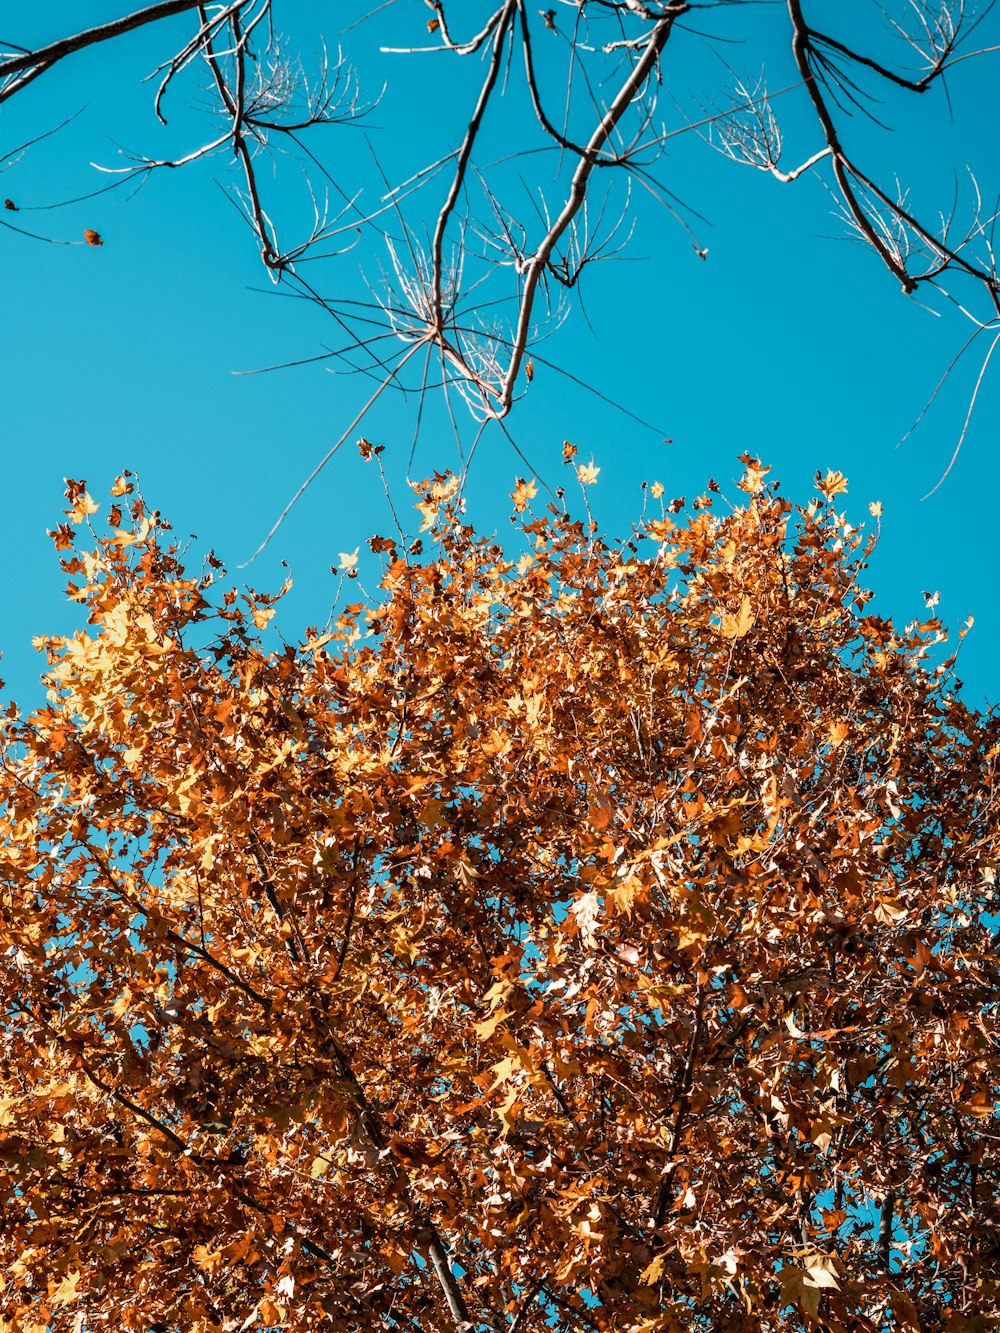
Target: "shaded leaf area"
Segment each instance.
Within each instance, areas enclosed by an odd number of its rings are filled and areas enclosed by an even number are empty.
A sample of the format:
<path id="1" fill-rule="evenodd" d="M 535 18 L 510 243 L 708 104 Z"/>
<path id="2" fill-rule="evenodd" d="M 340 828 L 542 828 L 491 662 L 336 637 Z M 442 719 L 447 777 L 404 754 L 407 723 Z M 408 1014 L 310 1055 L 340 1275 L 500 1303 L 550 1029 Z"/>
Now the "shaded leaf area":
<path id="1" fill-rule="evenodd" d="M 48 705 L 5 720 L 3 763 L 0 1315 L 9 1333 L 91 1328 L 433 1330 L 979 1330 L 998 1326 L 997 973 L 993 929 L 998 721 L 959 702 L 950 663 L 932 664 L 943 631 L 936 617 L 901 630 L 869 612 L 858 580 L 872 546 L 833 507 L 844 478 L 829 473 L 814 504 L 795 511 L 748 457 L 740 507 L 674 502 L 616 547 L 554 507 L 534 513 L 530 486 L 513 495 L 528 550 L 518 561 L 467 525 L 454 478 L 436 477 L 420 489 L 426 555 L 376 537 L 383 570 L 379 600 L 343 607 L 325 635 L 271 652 L 259 642 L 277 597 L 219 591 L 217 572 L 188 573 L 166 524 L 119 478 L 108 530 L 81 541 L 98 509 L 81 483 L 70 483 L 68 521 L 53 534 L 88 629 L 46 640 Z"/>

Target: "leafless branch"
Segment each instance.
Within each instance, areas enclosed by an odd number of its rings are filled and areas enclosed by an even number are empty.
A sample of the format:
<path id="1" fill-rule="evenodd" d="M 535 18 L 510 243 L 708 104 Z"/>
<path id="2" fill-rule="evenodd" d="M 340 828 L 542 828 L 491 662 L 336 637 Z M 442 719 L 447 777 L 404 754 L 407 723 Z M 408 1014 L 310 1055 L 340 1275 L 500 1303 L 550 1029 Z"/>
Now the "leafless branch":
<path id="1" fill-rule="evenodd" d="M 995 217 L 970 171 L 972 202 L 955 200 L 929 220 L 915 202 L 920 192 L 862 160 L 845 142 L 846 116 L 860 109 L 877 127 L 909 95 L 929 95 L 961 63 L 1000 48 L 996 39 L 976 47 L 993 4 L 973 10 L 971 0 L 870 0 L 884 33 L 867 44 L 811 22 L 811 0 L 783 0 L 798 82 L 772 93 L 767 84 L 767 51 L 754 52 L 756 75 L 735 74 L 719 106 L 689 85 L 701 69 L 694 57 L 692 19 L 704 16 L 696 40 L 717 50 L 732 39 L 728 15 L 747 5 L 699 0 L 561 0 L 548 9 L 517 0 L 459 8 L 452 0 L 374 4 L 344 27 L 392 21 L 393 42 L 379 47 L 391 61 L 435 58 L 434 70 L 470 60 L 481 71 L 454 145 L 434 142 L 391 181 L 373 150 L 374 178 L 339 183 L 314 132 L 359 120 L 383 95 L 336 50 L 307 63 L 274 25 L 280 0 L 164 0 L 45 45 L 9 44 L 0 59 L 0 101 L 9 100 L 65 60 L 142 27 L 170 21 L 171 47 L 153 72 L 153 110 L 162 121 L 167 97 L 199 74 L 207 77 L 213 126 L 204 139 L 166 154 L 128 149 L 118 167 L 101 166 L 123 183 L 211 159 L 220 165 L 225 189 L 248 226 L 272 283 L 324 310 L 348 336 L 323 358 L 375 379 L 375 397 L 393 387 L 422 396 L 437 385 L 460 443 L 453 401 L 462 397 L 476 425 L 505 419 L 530 386 L 539 344 L 582 306 L 587 274 L 595 263 L 630 257 L 640 223 L 633 182 L 669 212 L 703 260 L 709 253 L 694 229 L 695 209 L 678 199 L 664 154 L 672 138 L 694 131 L 723 156 L 788 184 L 809 173 L 824 181 L 847 233 L 873 253 L 907 295 L 950 304 L 979 330 L 1000 330 L 1000 290 L 992 238 Z M 291 244 L 278 236 L 288 210 L 260 166 L 289 155 L 304 170 L 303 223 Z M 323 295 L 315 273 L 361 243 L 370 305 Z M 792 166 L 784 161 L 789 117 L 810 134 Z M 483 161 L 482 147 L 505 123 L 515 150 Z M 704 114 L 674 118 L 660 104 L 687 96 Z M 10 166 L 33 140 L 0 156 Z"/>

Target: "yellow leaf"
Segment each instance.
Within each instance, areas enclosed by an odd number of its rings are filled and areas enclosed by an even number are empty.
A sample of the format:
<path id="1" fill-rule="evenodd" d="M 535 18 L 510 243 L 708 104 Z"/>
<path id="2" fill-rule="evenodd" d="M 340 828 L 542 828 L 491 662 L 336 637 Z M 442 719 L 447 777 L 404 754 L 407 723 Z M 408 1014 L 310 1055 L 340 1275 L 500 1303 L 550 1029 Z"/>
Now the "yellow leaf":
<path id="1" fill-rule="evenodd" d="M 223 1259 L 222 1251 L 210 1251 L 206 1245 L 198 1244 L 192 1251 L 192 1257 L 197 1267 L 209 1275 L 213 1274 L 221 1266 Z"/>
<path id="2" fill-rule="evenodd" d="M 77 1289 L 82 1273 L 78 1271 L 66 1273 L 59 1285 L 50 1292 L 50 1298 L 53 1304 L 62 1305 L 67 1305 L 78 1299 L 80 1294 Z"/>
<path id="3" fill-rule="evenodd" d="M 415 507 L 423 516 L 423 521 L 420 528 L 420 532 L 424 532 L 430 530 L 434 525 L 437 520 L 438 514 L 438 506 L 429 500 L 416 503 Z"/>
<path id="4" fill-rule="evenodd" d="M 759 494 L 763 488 L 764 478 L 770 470 L 770 466 L 763 466 L 758 459 L 753 459 L 744 454 L 744 460 L 746 464 L 746 470 L 738 485 L 749 494 Z"/>
<path id="5" fill-rule="evenodd" d="M 847 739 L 850 734 L 850 728 L 847 722 L 843 721 L 834 721 L 829 725 L 828 732 L 828 739 L 832 748 L 836 749 Z"/>
<path id="6" fill-rule="evenodd" d="M 306 642 L 302 647 L 302 653 L 315 652 L 322 648 L 334 638 L 333 633 L 327 633 L 321 635 Z"/>
<path id="7" fill-rule="evenodd" d="M 807 1287 L 824 1288 L 839 1290 L 839 1284 L 834 1274 L 820 1265 L 811 1265 L 806 1268 L 802 1284 Z"/>
<path id="8" fill-rule="evenodd" d="M 507 1082 L 514 1071 L 518 1066 L 514 1057 L 508 1056 L 491 1067 L 496 1077 L 488 1090 L 492 1092 L 503 1083 Z"/>
<path id="9" fill-rule="evenodd" d="M 495 1013 L 473 1026 L 477 1036 L 481 1040 L 486 1040 L 491 1037 L 499 1025 L 511 1016 L 512 1011 L 502 1008 Z"/>
<path id="10" fill-rule="evenodd" d="M 611 892 L 612 899 L 618 912 L 630 918 L 632 914 L 632 908 L 636 893 L 642 886 L 641 880 L 633 874 L 629 874 L 625 878 L 615 885 Z"/>
<path id="11" fill-rule="evenodd" d="M 879 519 L 883 513 L 883 507 L 881 501 L 874 501 L 869 504 L 869 510 L 872 516 Z"/>
<path id="12" fill-rule="evenodd" d="M 537 486 L 534 481 L 529 482 L 521 478 L 518 478 L 515 489 L 511 494 L 515 510 L 520 513 L 526 509 L 529 501 L 537 495 Z"/>
<path id="13" fill-rule="evenodd" d="M 654 520 L 648 521 L 645 525 L 646 530 L 655 541 L 662 542 L 668 538 L 675 525 L 670 519 L 666 518 L 659 520 Z"/>
<path id="14" fill-rule="evenodd" d="M 93 500 L 88 492 L 84 490 L 74 497 L 73 507 L 66 512 L 74 525 L 80 524 L 84 518 L 97 512 L 99 507 Z"/>
<path id="15" fill-rule="evenodd" d="M 744 594 L 739 610 L 736 614 L 723 614 L 720 631 L 723 637 L 732 639 L 745 637 L 755 622 L 756 618 L 752 610 L 750 598 Z"/>
<path id="16" fill-rule="evenodd" d="M 577 477 L 581 484 L 585 486 L 596 483 L 601 468 L 597 467 L 592 463 L 578 465 L 577 470 Z"/>
<path id="17" fill-rule="evenodd" d="M 350 570 L 356 567 L 358 560 L 359 548 L 355 548 L 354 553 L 339 553 L 339 559 L 338 568 L 341 570 Z"/>
<path id="18" fill-rule="evenodd" d="M 659 1282 L 663 1274 L 665 1267 L 665 1259 L 662 1255 L 654 1258 L 641 1274 L 639 1280 L 642 1285 L 654 1285 Z"/>
<path id="19" fill-rule="evenodd" d="M 518 1087 L 511 1087 L 504 1101 L 494 1109 L 495 1117 L 501 1122 L 500 1139 L 506 1138 L 509 1131 L 515 1127 L 518 1109 Z"/>
<path id="20" fill-rule="evenodd" d="M 824 479 L 817 472 L 816 484 L 824 496 L 829 500 L 837 494 L 846 492 L 848 488 L 848 481 L 842 472 L 834 470 L 828 470 Z"/>
<path id="21" fill-rule="evenodd" d="M 573 905 L 570 910 L 576 921 L 582 941 L 586 947 L 592 947 L 595 942 L 601 914 L 601 905 L 599 897 L 596 891 L 591 890 L 579 897 Z"/>

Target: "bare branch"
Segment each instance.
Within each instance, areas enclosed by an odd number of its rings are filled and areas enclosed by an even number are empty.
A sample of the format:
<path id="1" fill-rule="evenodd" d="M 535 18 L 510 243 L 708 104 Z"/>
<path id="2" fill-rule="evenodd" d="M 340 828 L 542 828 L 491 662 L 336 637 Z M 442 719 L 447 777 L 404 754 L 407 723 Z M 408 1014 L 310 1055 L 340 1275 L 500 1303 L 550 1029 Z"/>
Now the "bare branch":
<path id="1" fill-rule="evenodd" d="M 65 57 L 87 47 L 107 41 L 139 28 L 196 8 L 199 0 L 161 0 L 159 2 L 105 24 L 90 28 L 37 49 L 0 60 L 0 80 L 17 73 L 43 65 L 48 68 Z"/>
<path id="2" fill-rule="evenodd" d="M 872 48 L 809 22 L 809 0 L 783 0 L 799 80 L 772 93 L 763 52 L 754 75 L 736 75 L 720 107 L 690 92 L 704 114 L 672 123 L 660 106 L 666 89 L 679 107 L 692 15 L 710 15 L 696 37 L 716 50 L 737 37 L 726 30 L 734 0 L 588 0 L 532 10 L 528 0 L 499 0 L 464 33 L 448 0 L 425 0 L 427 42 L 380 46 L 385 52 L 477 62 L 482 68 L 454 145 L 437 143 L 390 181 L 373 150 L 374 172 L 342 187 L 310 132 L 355 121 L 379 104 L 383 90 L 365 101 L 360 77 L 338 49 L 307 65 L 273 26 L 279 0 L 167 0 L 45 46 L 9 48 L 0 61 L 0 101 L 8 100 L 72 53 L 191 10 L 190 31 L 154 69 L 154 111 L 162 121 L 165 94 L 207 70 L 214 125 L 203 141 L 165 152 L 127 150 L 111 172 L 121 184 L 212 158 L 239 178 L 219 181 L 250 231 L 272 283 L 324 310 L 348 335 L 329 356 L 339 369 L 374 376 L 376 393 L 392 388 L 418 396 L 439 390 L 462 453 L 453 400 L 461 396 L 476 426 L 506 417 L 530 386 L 529 356 L 577 310 L 589 325 L 583 290 L 594 263 L 630 258 L 638 235 L 635 182 L 679 223 L 701 260 L 709 254 L 694 226 L 699 216 L 666 173 L 669 141 L 693 130 L 730 161 L 756 168 L 787 184 L 813 172 L 831 192 L 844 225 L 913 298 L 924 285 L 983 330 L 1000 318 L 1000 290 L 992 241 L 993 218 L 971 173 L 973 200 L 963 213 L 957 199 L 928 222 L 908 185 L 860 160 L 844 143 L 844 117 L 859 109 L 877 126 L 892 120 L 871 89 L 896 102 L 944 83 L 947 70 L 1000 44 L 969 45 L 993 5 L 972 12 L 970 0 L 906 0 L 891 11 L 871 1 L 890 29 L 888 44 Z M 321 295 L 318 279 L 304 281 L 305 265 L 332 261 L 367 242 L 372 259 L 361 271 L 373 300 L 364 312 L 353 301 Z M 292 244 L 279 237 L 288 212 L 261 166 L 277 165 L 284 154 L 304 173 L 303 219 Z M 790 167 L 776 101 L 802 91 L 819 133 Z M 476 158 L 484 138 L 513 127 L 515 148 L 485 165 Z M 391 8 L 393 32 L 404 6 L 375 4 L 345 32 Z M 0 158 L 11 164 L 35 139 Z M 394 339 L 398 352 L 386 358 L 383 343 Z M 409 353 L 419 346 L 426 354 L 411 365 Z M 8 232 L 35 235 L 4 221 Z M 415 436 L 426 417 L 417 407 Z"/>
<path id="3" fill-rule="evenodd" d="M 527 265 L 512 354 L 506 376 L 498 396 L 497 415 L 507 415 L 513 402 L 514 385 L 524 357 L 538 285 L 553 250 L 582 205 L 596 155 L 601 151 L 636 96 L 653 73 L 676 20 L 688 7 L 681 0 L 667 7 L 666 13 L 657 22 L 642 53 L 594 132 L 575 171 L 564 208 Z"/>

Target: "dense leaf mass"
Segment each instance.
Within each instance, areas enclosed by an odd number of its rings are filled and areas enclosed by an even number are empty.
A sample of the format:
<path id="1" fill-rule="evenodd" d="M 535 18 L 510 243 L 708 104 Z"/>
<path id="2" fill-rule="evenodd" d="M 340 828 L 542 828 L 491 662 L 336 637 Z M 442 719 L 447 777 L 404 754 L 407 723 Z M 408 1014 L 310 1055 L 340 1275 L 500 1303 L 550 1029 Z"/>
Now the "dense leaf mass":
<path id="1" fill-rule="evenodd" d="M 108 534 L 76 544 L 97 508 L 81 484 L 71 482 L 69 520 L 54 535 L 89 628 L 46 641 L 48 705 L 3 724 L 0 1326 L 9 1333 L 100 1329 L 545 1330 L 978 1330 L 1000 1326 L 997 968 L 992 920 L 998 829 L 994 789 L 1000 726 L 957 700 L 949 664 L 933 666 L 937 618 L 900 630 L 868 612 L 858 581 L 869 547 L 833 506 L 844 479 L 829 473 L 813 505 L 795 512 L 748 457 L 740 507 L 669 505 L 617 547 L 554 508 L 535 514 L 528 483 L 514 492 L 528 552 L 515 562 L 466 525 L 453 479 L 438 476 L 420 491 L 427 555 L 380 537 L 381 600 L 343 607 L 327 635 L 271 652 L 259 642 L 277 598 L 219 592 L 214 574 L 189 575 L 164 525 L 120 478 Z"/>

